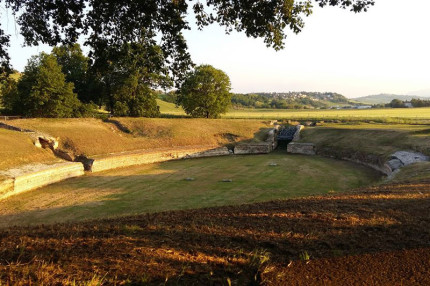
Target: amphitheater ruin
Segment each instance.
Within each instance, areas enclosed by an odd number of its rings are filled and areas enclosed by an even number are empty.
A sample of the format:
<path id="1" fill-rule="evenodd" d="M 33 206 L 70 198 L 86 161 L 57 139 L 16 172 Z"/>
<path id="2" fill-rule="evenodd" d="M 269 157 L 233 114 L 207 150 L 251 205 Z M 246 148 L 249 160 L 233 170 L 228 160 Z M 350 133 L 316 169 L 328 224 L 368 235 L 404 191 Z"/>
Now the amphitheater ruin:
<path id="1" fill-rule="evenodd" d="M 284 127 L 274 122 L 274 126 L 267 134 L 266 141 L 255 143 L 239 143 L 232 147 L 196 146 L 169 148 L 128 152 L 93 157 L 89 158 L 71 153 L 60 149 L 58 140 L 50 135 L 31 130 L 23 129 L 4 123 L 0 123 L 0 128 L 27 133 L 32 139 L 35 146 L 47 149 L 51 149 L 55 156 L 63 160 L 63 162 L 50 165 L 44 164 L 35 164 L 0 172 L 6 179 L 0 182 L 0 199 L 34 189 L 70 178 L 82 176 L 87 172 L 98 172 L 129 166 L 162 162 L 172 160 L 207 157 L 239 155 L 260 154 L 268 154 L 277 148 L 280 141 L 287 144 L 287 153 L 310 155 L 319 155 L 318 151 L 313 143 L 305 142 L 297 142 L 300 138 L 300 132 L 304 129 L 303 125 Z M 372 164 L 349 157 L 340 158 L 368 166 L 388 176 L 392 176 L 402 167 L 419 161 L 428 161 L 429 157 L 417 152 L 399 151 L 392 155 L 388 161 L 378 165 Z"/>

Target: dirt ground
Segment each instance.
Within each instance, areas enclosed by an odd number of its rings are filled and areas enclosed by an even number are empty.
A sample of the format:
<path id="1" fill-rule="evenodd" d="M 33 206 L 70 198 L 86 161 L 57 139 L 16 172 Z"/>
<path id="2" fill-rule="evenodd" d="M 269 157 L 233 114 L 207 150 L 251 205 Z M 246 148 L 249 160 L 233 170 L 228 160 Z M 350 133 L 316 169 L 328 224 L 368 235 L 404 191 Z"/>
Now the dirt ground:
<path id="1" fill-rule="evenodd" d="M 411 184 L 387 185 L 357 190 L 345 194 L 278 201 L 238 206 L 158 213 L 139 216 L 71 224 L 62 224 L 27 228 L 17 227 L 0 230 L 0 285 L 23 285 L 36 284 L 57 285 L 71 284 L 96 285 L 329 285 L 430 285 L 430 181 Z"/>

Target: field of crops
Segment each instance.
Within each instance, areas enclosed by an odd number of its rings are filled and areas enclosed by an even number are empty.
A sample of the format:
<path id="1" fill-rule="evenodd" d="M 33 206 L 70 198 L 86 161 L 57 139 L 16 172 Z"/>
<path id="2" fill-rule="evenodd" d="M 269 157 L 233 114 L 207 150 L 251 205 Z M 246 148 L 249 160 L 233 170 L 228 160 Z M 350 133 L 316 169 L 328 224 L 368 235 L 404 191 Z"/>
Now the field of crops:
<path id="1" fill-rule="evenodd" d="M 223 115 L 223 118 L 245 118 L 272 119 L 317 120 L 346 120 L 350 121 L 371 120 L 379 122 L 407 123 L 416 121 L 430 123 L 430 108 L 394 108 L 392 109 L 342 109 L 338 110 L 334 109 L 324 110 L 291 110 L 269 109 L 252 109 L 230 110 L 227 114 Z"/>
<path id="2" fill-rule="evenodd" d="M 316 109 L 296 110 L 274 109 L 230 109 L 230 111 L 222 116 L 222 118 L 243 119 L 281 119 L 304 120 L 336 120 L 359 121 L 364 120 L 388 123 L 412 123 L 416 122 L 423 123 L 430 123 L 430 108 L 388 108 L 384 109 Z M 160 107 L 161 113 L 165 116 L 186 116 L 182 108 L 178 107 L 171 103 L 160 100 L 156 101 Z"/>

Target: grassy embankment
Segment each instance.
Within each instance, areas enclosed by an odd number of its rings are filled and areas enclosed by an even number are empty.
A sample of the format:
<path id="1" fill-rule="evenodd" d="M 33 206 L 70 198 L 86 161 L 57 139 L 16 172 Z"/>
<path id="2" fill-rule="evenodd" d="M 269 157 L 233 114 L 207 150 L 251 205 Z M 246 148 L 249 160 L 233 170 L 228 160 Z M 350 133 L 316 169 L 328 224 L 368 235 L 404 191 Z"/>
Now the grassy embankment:
<path id="1" fill-rule="evenodd" d="M 17 195 L 0 202 L 0 226 L 35 224 L 80 220 L 138 214 L 171 210 L 188 209 L 227 205 L 234 205 L 305 196 L 340 192 L 374 183 L 379 177 L 371 170 L 348 162 L 318 157 L 288 155 L 283 152 L 276 152 L 268 155 L 224 157 L 183 160 L 113 170 L 72 179 L 41 188 L 36 191 Z M 232 180 L 224 183 L 223 179 Z M 189 182 L 186 178 L 193 178 Z"/>
<path id="2" fill-rule="evenodd" d="M 0 129 L 0 170 L 4 170 L 11 167 L 33 163 L 45 163 L 55 161 L 59 160 L 54 156 L 50 150 L 46 150 L 35 147 L 30 137 L 26 134 L 8 130 Z"/>
<path id="3" fill-rule="evenodd" d="M 119 130 L 114 124 L 105 122 L 98 119 L 27 119 L 7 121 L 11 124 L 23 128 L 44 132 L 60 139 L 60 147 L 78 154 L 85 154 L 89 156 L 99 155 L 144 149 L 169 148 L 180 146 L 195 146 L 199 145 L 216 146 L 244 141 L 264 139 L 265 133 L 269 127 L 267 123 L 260 120 L 231 120 L 175 119 L 116 118 L 131 131 L 131 135 Z M 0 141 L 0 166 L 0 170 L 25 164 L 57 159 L 50 152 L 35 148 L 27 135 L 17 132 L 1 130 L 0 136 L 6 137 Z"/>
<path id="4" fill-rule="evenodd" d="M 384 160 L 388 159 L 391 154 L 399 150 L 414 150 L 430 156 L 430 125 L 398 125 L 376 124 L 363 124 L 324 124 L 323 126 L 311 127 L 307 127 L 302 133 L 301 142 L 311 142 L 315 144 L 318 150 L 322 151 L 326 150 L 330 150 L 335 154 L 339 154 L 351 152 L 358 152 L 378 156 Z"/>

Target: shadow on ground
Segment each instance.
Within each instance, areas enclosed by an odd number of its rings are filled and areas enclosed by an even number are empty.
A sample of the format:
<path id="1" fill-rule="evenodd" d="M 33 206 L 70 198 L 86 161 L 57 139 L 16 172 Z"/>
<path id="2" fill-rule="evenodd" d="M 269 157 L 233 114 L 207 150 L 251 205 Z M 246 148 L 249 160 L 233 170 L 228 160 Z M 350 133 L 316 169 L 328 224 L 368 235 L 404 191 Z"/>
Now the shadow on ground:
<path id="1" fill-rule="evenodd" d="M 392 283 L 415 284 L 426 284 L 430 282 L 427 273 L 430 262 L 430 185 L 426 183 L 404 185 L 390 185 L 364 189 L 343 195 L 306 198 L 238 206 L 169 212 L 82 223 L 50 225 L 27 228 L 17 227 L 0 230 L 0 281 L 12 284 L 24 281 L 28 283 L 65 284 L 80 281 L 98 280 L 108 284 L 128 283 L 138 285 L 148 284 L 213 285 L 244 285 L 263 284 L 274 285 L 297 284 L 388 284 Z"/>

